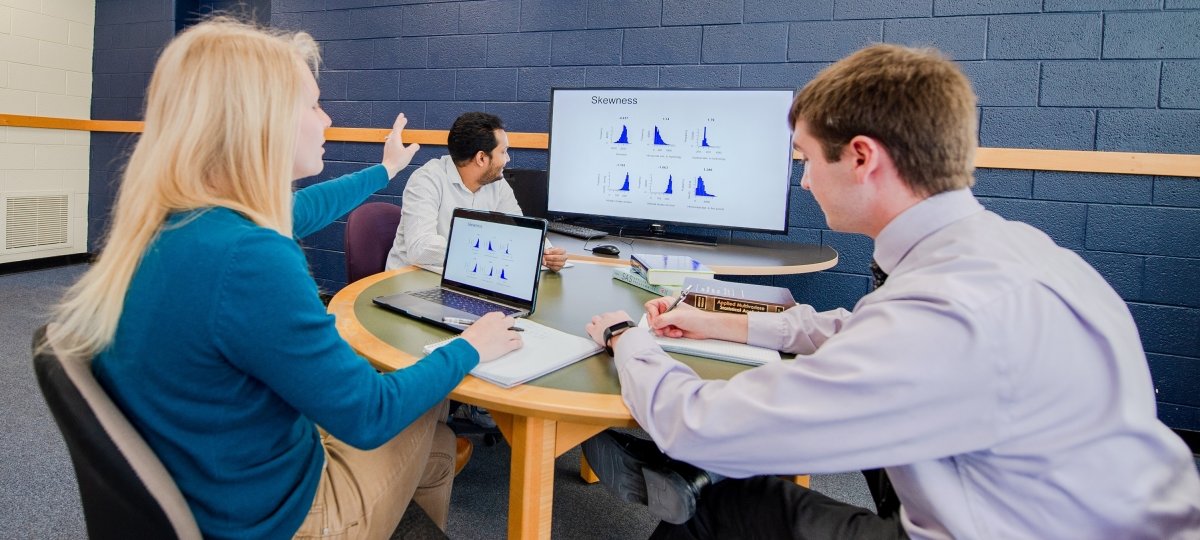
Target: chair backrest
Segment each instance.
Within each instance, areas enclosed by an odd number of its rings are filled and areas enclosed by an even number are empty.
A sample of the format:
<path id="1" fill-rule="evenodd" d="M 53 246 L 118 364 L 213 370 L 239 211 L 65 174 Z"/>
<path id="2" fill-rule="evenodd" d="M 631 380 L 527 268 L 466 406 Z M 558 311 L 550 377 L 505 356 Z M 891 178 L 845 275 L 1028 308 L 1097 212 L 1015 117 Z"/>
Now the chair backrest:
<path id="1" fill-rule="evenodd" d="M 393 244 L 401 217 L 401 207 L 392 204 L 381 202 L 372 202 L 361 205 L 351 212 L 347 219 L 344 246 L 345 250 L 347 283 L 352 283 L 364 277 L 380 272 L 384 269 L 388 254 Z"/>
<path id="2" fill-rule="evenodd" d="M 547 209 L 548 171 L 533 169 L 507 169 L 503 173 L 513 190 L 518 203 L 526 216 L 542 218 L 549 218 Z"/>
<path id="3" fill-rule="evenodd" d="M 40 388 L 68 447 L 78 482 L 89 538 L 94 539 L 141 538 L 201 539 L 201 534 L 182 494 L 159 459 L 104 391 L 91 372 L 91 360 L 59 356 L 53 347 L 40 348 L 48 335 L 54 336 L 55 325 L 38 329 L 34 337 L 34 368 Z"/>

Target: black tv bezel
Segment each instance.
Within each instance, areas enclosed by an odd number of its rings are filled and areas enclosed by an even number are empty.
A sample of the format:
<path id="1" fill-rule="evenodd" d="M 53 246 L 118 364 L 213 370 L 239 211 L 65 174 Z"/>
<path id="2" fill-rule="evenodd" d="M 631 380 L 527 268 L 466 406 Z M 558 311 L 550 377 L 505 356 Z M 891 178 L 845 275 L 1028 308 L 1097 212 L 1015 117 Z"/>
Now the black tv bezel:
<path id="1" fill-rule="evenodd" d="M 547 216 L 553 220 L 559 220 L 563 218 L 590 218 L 607 221 L 619 220 L 625 222 L 643 225 L 647 228 L 657 224 L 713 230 L 765 233 L 776 235 L 785 235 L 789 233 L 792 184 L 792 174 L 794 167 L 794 152 L 790 138 L 787 145 L 787 158 L 788 162 L 783 225 L 782 230 L 687 222 L 635 218 L 598 214 L 559 211 L 551 208 L 550 191 L 553 187 L 552 165 L 554 114 L 554 99 L 557 91 L 659 91 L 663 92 L 766 91 L 790 92 L 794 101 L 797 89 L 751 87 L 753 88 L 647 88 L 625 87 L 551 87 L 551 94 L 549 110 L 549 126 L 547 142 Z M 786 117 L 779 120 L 786 123 Z"/>

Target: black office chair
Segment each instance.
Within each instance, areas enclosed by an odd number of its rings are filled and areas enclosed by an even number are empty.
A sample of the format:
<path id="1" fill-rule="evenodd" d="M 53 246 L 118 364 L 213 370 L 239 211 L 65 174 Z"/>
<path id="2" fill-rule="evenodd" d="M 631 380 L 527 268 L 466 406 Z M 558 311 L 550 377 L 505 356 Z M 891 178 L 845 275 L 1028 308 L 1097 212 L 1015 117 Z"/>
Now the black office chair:
<path id="1" fill-rule="evenodd" d="M 66 442 L 77 477 L 89 539 L 93 540 L 124 539 L 130 538 L 200 540 L 202 535 L 182 494 L 161 462 L 105 392 L 91 372 L 91 360 L 59 356 L 53 347 L 42 348 L 48 332 L 54 333 L 54 324 L 37 329 L 33 341 L 35 374 L 44 397 Z M 391 536 L 393 540 L 438 540 L 448 538 L 415 502 L 410 503 L 400 523 Z"/>
<path id="2" fill-rule="evenodd" d="M 39 385 L 67 445 L 77 477 L 89 539 L 160 538 L 201 539 L 201 534 L 183 496 L 161 462 L 100 386 L 91 371 L 91 359 L 60 357 L 52 347 L 39 350 L 48 332 L 53 333 L 55 326 L 39 328 L 34 337 L 34 368 Z"/>
<path id="3" fill-rule="evenodd" d="M 532 169 L 505 169 L 503 174 L 513 190 L 518 203 L 526 216 L 545 218 L 549 218 L 547 207 L 548 171 Z"/>

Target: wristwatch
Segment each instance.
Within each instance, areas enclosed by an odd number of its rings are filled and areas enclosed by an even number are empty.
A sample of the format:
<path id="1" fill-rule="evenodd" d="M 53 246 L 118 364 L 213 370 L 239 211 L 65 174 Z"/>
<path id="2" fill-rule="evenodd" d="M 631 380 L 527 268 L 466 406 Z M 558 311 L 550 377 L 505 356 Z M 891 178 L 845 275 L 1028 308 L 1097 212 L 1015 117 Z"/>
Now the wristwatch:
<path id="1" fill-rule="evenodd" d="M 630 328 L 638 326 L 632 320 L 625 320 L 614 324 L 606 328 L 603 332 L 603 341 L 606 353 L 610 356 L 614 356 L 614 352 L 611 346 L 610 341 L 612 338 L 624 332 Z"/>

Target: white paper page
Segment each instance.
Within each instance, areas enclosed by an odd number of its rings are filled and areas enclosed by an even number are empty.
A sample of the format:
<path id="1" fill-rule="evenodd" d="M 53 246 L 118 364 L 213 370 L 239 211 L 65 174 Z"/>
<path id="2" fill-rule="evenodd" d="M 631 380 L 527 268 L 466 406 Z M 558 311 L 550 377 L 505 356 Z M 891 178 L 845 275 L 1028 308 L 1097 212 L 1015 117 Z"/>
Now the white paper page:
<path id="1" fill-rule="evenodd" d="M 590 339 L 566 333 L 524 318 L 518 318 L 515 325 L 523 330 L 522 335 L 523 347 L 507 354 L 491 362 L 481 363 L 472 370 L 471 374 L 504 387 L 511 387 L 551 372 L 593 355 L 604 349 Z M 428 345 L 424 349 L 426 354 L 456 338 L 446 340 Z"/>

